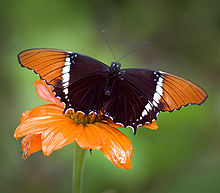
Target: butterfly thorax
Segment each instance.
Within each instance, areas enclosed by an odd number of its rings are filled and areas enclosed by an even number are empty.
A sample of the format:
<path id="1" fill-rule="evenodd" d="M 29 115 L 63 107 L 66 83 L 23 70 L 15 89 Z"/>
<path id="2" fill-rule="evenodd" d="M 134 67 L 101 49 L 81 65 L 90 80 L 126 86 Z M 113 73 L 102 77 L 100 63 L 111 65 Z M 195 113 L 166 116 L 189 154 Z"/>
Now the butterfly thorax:
<path id="1" fill-rule="evenodd" d="M 120 77 L 120 73 L 121 75 L 120 70 L 121 64 L 119 62 L 115 61 L 113 62 L 112 62 L 110 67 L 109 68 L 109 78 L 104 89 L 105 96 L 105 100 L 107 100 L 111 94 L 112 86 L 113 82 Z"/>
<path id="2" fill-rule="evenodd" d="M 120 70 L 121 64 L 119 62 L 116 61 L 112 62 L 112 63 L 110 67 L 110 75 L 114 77 L 117 77 L 120 72 Z"/>

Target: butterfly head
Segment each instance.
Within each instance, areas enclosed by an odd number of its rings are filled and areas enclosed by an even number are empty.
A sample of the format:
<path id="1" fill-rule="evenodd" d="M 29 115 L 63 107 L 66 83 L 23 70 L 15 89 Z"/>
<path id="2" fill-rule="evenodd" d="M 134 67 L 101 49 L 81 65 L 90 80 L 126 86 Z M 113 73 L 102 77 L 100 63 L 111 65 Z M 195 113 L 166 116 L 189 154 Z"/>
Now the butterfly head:
<path id="1" fill-rule="evenodd" d="M 117 76 L 119 74 L 121 65 L 119 62 L 115 61 L 113 62 L 112 63 L 110 67 L 110 74 L 113 76 Z"/>

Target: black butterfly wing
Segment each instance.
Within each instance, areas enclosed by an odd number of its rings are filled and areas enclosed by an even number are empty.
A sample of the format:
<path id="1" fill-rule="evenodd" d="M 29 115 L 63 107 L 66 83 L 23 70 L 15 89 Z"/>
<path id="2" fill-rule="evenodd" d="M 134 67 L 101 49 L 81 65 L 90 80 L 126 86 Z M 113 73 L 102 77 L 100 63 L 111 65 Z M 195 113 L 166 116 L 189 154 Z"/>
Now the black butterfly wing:
<path id="1" fill-rule="evenodd" d="M 104 106 L 104 111 L 109 114 L 112 118 L 114 122 L 122 123 L 125 127 L 128 126 L 132 127 L 134 129 L 134 133 L 136 133 L 136 129 L 139 125 L 143 125 L 147 122 L 151 123 L 155 119 L 157 118 L 157 114 L 160 110 L 154 106 L 153 101 L 153 96 L 152 96 L 156 86 L 156 84 L 153 78 L 154 74 L 154 71 L 138 69 L 126 69 L 121 71 L 119 77 L 113 81 L 112 86 L 110 91 L 110 95 L 109 100 L 105 101 Z M 140 86 L 142 84 L 144 88 Z M 147 90 L 147 92 L 143 91 Z"/>
<path id="2" fill-rule="evenodd" d="M 104 89 L 108 75 L 109 67 L 103 63 L 90 57 L 76 53 L 67 51 L 52 49 L 29 49 L 31 50 L 26 50 L 18 54 L 19 61 L 22 66 L 33 70 L 44 80 L 49 84 L 53 86 L 55 91 L 56 95 L 60 97 L 62 102 L 66 103 L 65 109 L 72 108 L 76 111 L 81 111 L 87 114 L 91 111 L 99 112 L 102 106 L 104 94 L 103 95 Z"/>
<path id="3" fill-rule="evenodd" d="M 161 111 L 172 111 L 186 105 L 191 104 L 201 104 L 208 97 L 205 91 L 195 84 L 189 81 L 174 75 L 158 71 L 154 71 L 145 69 L 123 69 L 118 78 L 114 80 L 110 94 L 110 100 L 104 103 L 104 110 L 112 117 L 115 122 L 120 122 L 125 126 L 129 126 L 133 127 L 135 133 L 138 125 L 144 125 L 148 122 L 150 123 L 157 118 L 157 114 Z"/>

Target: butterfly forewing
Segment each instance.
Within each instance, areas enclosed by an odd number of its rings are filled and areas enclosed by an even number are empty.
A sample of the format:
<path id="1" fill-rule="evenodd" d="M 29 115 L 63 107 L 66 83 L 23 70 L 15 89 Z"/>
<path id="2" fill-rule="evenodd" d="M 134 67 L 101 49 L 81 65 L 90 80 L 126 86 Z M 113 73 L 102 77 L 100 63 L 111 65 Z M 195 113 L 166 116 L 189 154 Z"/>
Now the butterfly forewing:
<path id="1" fill-rule="evenodd" d="M 69 79 L 69 83 L 64 82 L 61 89 L 55 89 L 55 93 L 56 91 L 58 96 L 64 94 L 62 98 L 66 105 L 65 110 L 72 107 L 76 111 L 81 111 L 87 114 L 93 111 L 98 113 L 103 105 L 104 90 L 105 86 L 108 76 L 108 70 L 109 70 L 108 66 L 101 62 L 90 57 L 85 56 L 80 54 L 75 54 L 71 56 L 71 66 L 69 74 L 70 75 Z"/>
<path id="2" fill-rule="evenodd" d="M 207 93 L 203 89 L 197 85 L 189 81 L 178 76 L 163 72 L 159 71 L 155 71 L 144 69 L 127 69 L 125 75 L 126 79 L 137 88 L 142 91 L 146 98 L 151 101 L 153 105 L 161 111 L 168 111 L 170 112 L 176 109 L 180 109 L 183 106 L 190 104 L 200 104 L 204 102 L 207 97 Z"/>
<path id="3" fill-rule="evenodd" d="M 123 123 L 126 127 L 128 125 L 133 127 L 136 132 L 137 125 L 143 125 L 147 122 L 151 123 L 153 119 L 157 119 L 157 115 L 159 111 L 167 111 L 171 112 L 175 109 L 179 109 L 183 106 L 190 104 L 200 104 L 205 101 L 207 97 L 207 93 L 201 88 L 197 85 L 187 80 L 177 76 L 167 73 L 159 71 L 155 71 L 144 69 L 122 69 L 121 74 L 119 78 L 120 79 L 113 90 L 115 90 L 113 96 L 116 96 L 111 98 L 111 103 L 107 109 L 107 112 L 110 112 L 116 121 Z"/>
<path id="4" fill-rule="evenodd" d="M 72 108 L 76 111 L 81 111 L 87 114 L 91 111 L 97 112 L 101 109 L 103 101 L 103 94 L 106 80 L 108 76 L 108 66 L 101 62 L 90 57 L 83 55 L 77 53 L 59 50 L 51 49 L 32 49 L 21 52 L 18 56 L 19 61 L 23 67 L 26 67 L 35 71 L 44 80 L 49 84 L 53 85 L 56 96 L 61 97 L 61 101 L 65 103 L 65 110 Z"/>
<path id="5" fill-rule="evenodd" d="M 154 71 L 150 71 L 138 69 L 126 69 L 121 71 L 120 75 L 113 81 L 111 89 L 110 94 L 109 100 L 105 101 L 104 105 L 104 109 L 113 119 L 116 122 L 122 123 L 125 126 L 129 126 L 133 127 L 135 132 L 138 125 L 143 125 L 147 122 L 151 123 L 155 119 L 158 112 L 159 112 L 158 108 L 153 105 L 153 95 L 155 91 L 156 86 L 156 82 L 152 78 L 154 75 Z"/>

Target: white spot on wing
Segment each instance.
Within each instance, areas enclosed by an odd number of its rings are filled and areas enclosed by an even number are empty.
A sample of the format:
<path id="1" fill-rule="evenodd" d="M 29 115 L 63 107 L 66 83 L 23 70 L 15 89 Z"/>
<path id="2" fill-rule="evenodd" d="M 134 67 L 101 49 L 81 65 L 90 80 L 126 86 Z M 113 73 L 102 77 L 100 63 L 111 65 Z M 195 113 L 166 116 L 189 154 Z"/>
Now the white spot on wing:
<path id="1" fill-rule="evenodd" d="M 64 82 L 66 83 L 63 83 L 63 87 L 67 87 L 69 83 L 68 82 Z"/>
<path id="2" fill-rule="evenodd" d="M 163 78 L 159 76 L 160 75 L 156 72 L 154 72 L 155 75 L 158 79 L 156 83 L 156 87 L 155 92 L 153 96 L 153 101 L 148 101 L 148 103 L 146 104 L 144 109 L 139 119 L 141 121 L 142 120 L 144 116 L 148 115 L 149 112 L 152 111 L 153 106 L 156 107 L 158 107 L 158 105 L 160 102 L 161 97 L 163 94 Z M 156 81 L 156 78 L 153 80 Z M 136 120 L 137 122 L 138 120 L 138 119 Z"/>
<path id="3" fill-rule="evenodd" d="M 142 113 L 142 117 L 143 117 L 148 114 L 145 108 Z"/>
<path id="4" fill-rule="evenodd" d="M 69 63 L 65 62 L 65 65 L 62 71 L 63 75 L 64 73 L 68 73 L 70 70 L 70 63 L 68 62 Z"/>
<path id="5" fill-rule="evenodd" d="M 154 101 L 153 100 L 153 105 L 157 107 L 159 105 Z"/>
<path id="6" fill-rule="evenodd" d="M 66 62 L 70 62 L 70 57 L 67 57 L 66 60 Z"/>
<path id="7" fill-rule="evenodd" d="M 158 104 L 161 97 L 157 92 L 154 94 L 153 100 L 154 98 L 154 101 L 158 102 Z"/>
<path id="8" fill-rule="evenodd" d="M 64 66 L 62 70 L 62 76 L 63 80 L 62 81 L 63 85 L 62 85 L 64 88 L 63 92 L 64 92 L 66 100 L 68 97 L 68 89 L 70 78 L 70 73 L 69 75 L 70 70 L 70 66 L 71 64 L 69 55 L 68 57 L 67 55 Z"/>
<path id="9" fill-rule="evenodd" d="M 145 107 L 146 110 L 148 111 L 152 110 L 152 108 L 149 102 Z"/>
<path id="10" fill-rule="evenodd" d="M 68 88 L 66 88 L 62 91 L 66 94 L 65 95 L 67 95 L 68 93 Z M 65 98 L 67 97 L 65 96 Z"/>
<path id="11" fill-rule="evenodd" d="M 68 86 L 69 84 L 70 75 L 69 72 L 68 72 L 62 75 L 63 78 L 63 86 L 65 84 Z M 67 84 L 66 84 L 67 83 Z"/>
<path id="12" fill-rule="evenodd" d="M 157 107 L 161 98 L 161 97 L 163 94 L 163 78 L 161 77 L 159 77 L 157 83 L 155 92 L 153 98 L 153 105 Z"/>

